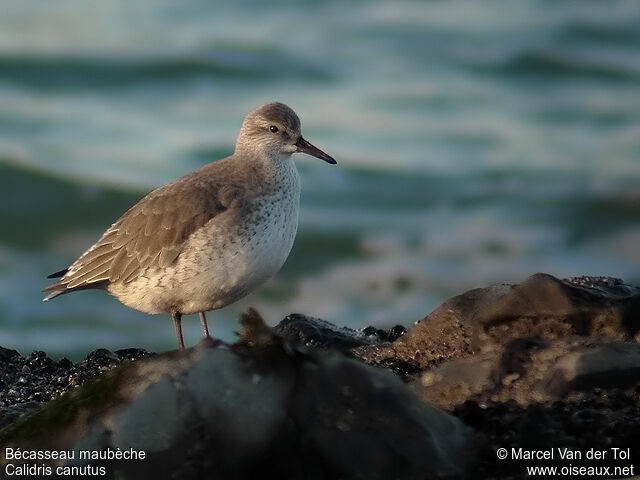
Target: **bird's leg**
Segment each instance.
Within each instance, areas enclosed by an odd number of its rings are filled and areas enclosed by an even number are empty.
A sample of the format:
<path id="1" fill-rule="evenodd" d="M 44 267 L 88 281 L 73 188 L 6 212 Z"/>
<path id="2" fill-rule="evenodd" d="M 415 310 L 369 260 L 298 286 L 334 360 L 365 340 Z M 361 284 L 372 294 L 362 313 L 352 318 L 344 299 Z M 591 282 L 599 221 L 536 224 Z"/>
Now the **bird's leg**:
<path id="1" fill-rule="evenodd" d="M 172 311 L 171 316 L 173 321 L 174 329 L 179 350 L 184 350 L 184 344 L 182 332 L 181 327 L 181 322 L 182 314 L 176 311 Z"/>
<path id="2" fill-rule="evenodd" d="M 203 339 L 204 338 L 210 338 L 210 336 L 208 328 L 206 319 L 205 314 L 204 312 L 199 312 L 199 317 L 202 330 Z"/>

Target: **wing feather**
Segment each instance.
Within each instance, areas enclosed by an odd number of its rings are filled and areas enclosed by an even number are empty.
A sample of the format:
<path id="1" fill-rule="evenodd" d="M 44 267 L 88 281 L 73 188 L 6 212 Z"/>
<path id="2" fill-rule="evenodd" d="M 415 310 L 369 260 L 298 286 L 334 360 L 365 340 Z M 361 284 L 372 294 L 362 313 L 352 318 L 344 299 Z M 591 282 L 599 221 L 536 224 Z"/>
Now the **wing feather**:
<path id="1" fill-rule="evenodd" d="M 68 283 L 67 288 L 73 288 L 80 285 L 103 280 L 109 279 L 109 274 L 108 274 L 111 258 L 108 258 L 103 263 L 91 264 L 74 274 L 73 279 Z"/>
<path id="2" fill-rule="evenodd" d="M 216 216 L 227 210 L 238 197 L 239 187 L 227 184 L 223 185 L 201 182 L 183 182 L 177 181 L 154 190 L 141 200 L 118 219 L 93 246 L 73 263 L 66 274 L 57 282 L 47 287 L 43 290 L 64 293 L 70 289 L 91 288 L 95 282 L 97 288 L 105 288 L 105 281 L 130 283 L 150 268 L 164 268 L 176 262 L 189 236 Z"/>

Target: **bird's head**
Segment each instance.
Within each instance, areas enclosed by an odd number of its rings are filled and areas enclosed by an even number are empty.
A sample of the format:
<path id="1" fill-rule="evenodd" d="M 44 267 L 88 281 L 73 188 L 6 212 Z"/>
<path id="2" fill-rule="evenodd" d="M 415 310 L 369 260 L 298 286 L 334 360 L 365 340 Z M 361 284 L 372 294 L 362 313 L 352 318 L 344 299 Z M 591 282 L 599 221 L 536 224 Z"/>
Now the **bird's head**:
<path id="1" fill-rule="evenodd" d="M 293 153 L 299 152 L 314 156 L 331 164 L 337 163 L 334 159 L 304 139 L 301 134 L 301 126 L 299 118 L 295 112 L 285 104 L 277 102 L 272 102 L 265 104 L 250 112 L 244 119 L 236 144 L 236 152 L 261 152 L 271 157 L 289 156 Z"/>

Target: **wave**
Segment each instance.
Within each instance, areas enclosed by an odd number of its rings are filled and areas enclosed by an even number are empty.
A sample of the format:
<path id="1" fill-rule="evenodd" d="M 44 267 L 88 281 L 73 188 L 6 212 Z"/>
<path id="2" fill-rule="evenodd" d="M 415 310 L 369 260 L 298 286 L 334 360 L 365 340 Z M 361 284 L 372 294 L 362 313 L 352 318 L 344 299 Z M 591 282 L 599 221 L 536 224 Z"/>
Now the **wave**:
<path id="1" fill-rule="evenodd" d="M 143 84 L 151 84 L 157 87 L 167 83 L 186 82 L 193 80 L 207 80 L 258 83 L 276 81 L 283 78 L 313 82 L 328 82 L 333 78 L 327 69 L 321 69 L 296 57 L 276 51 L 220 49 L 212 50 L 200 55 L 184 55 L 173 57 L 152 57 L 52 55 L 16 54 L 0 55 L 0 77 L 3 83 L 40 88 L 45 90 L 106 89 L 115 89 Z"/>

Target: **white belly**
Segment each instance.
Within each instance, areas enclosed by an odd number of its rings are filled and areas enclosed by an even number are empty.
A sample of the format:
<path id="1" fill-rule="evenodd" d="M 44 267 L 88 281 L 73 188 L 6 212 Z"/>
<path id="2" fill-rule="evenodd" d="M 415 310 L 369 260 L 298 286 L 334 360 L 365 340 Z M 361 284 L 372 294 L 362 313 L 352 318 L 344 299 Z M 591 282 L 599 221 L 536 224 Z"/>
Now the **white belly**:
<path id="1" fill-rule="evenodd" d="M 183 284 L 182 288 L 189 288 L 194 295 L 181 294 L 186 298 L 192 298 L 183 303 L 180 312 L 189 313 L 220 308 L 236 301 L 248 294 L 278 272 L 286 260 L 292 248 L 297 229 L 298 219 L 298 201 L 285 204 L 275 203 L 271 209 L 271 217 L 261 223 L 247 222 L 242 230 L 236 235 L 220 242 L 214 241 L 215 249 L 221 254 L 197 258 L 184 258 L 185 269 L 192 270 L 193 265 L 201 265 L 195 272 L 189 285 Z M 200 238 L 194 239 L 194 243 L 202 245 L 210 242 L 212 238 L 224 238 L 222 233 L 215 228 Z M 253 217 L 265 218 L 259 213 Z M 181 286 L 175 285 L 179 291 Z"/>

